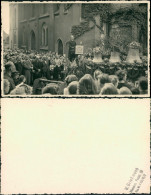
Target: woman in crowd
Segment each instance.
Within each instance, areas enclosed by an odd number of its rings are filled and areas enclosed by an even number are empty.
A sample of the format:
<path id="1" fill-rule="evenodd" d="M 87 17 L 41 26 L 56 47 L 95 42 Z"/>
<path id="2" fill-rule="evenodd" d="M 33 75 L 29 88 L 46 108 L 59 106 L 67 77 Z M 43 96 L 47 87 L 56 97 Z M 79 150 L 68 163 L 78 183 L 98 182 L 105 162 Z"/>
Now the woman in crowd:
<path id="1" fill-rule="evenodd" d="M 110 79 L 108 74 L 101 74 L 98 76 L 98 80 L 97 87 L 99 91 L 100 92 L 103 87 L 104 87 L 105 83 L 111 83 Z"/>
<path id="2" fill-rule="evenodd" d="M 97 89 L 94 81 L 91 75 L 89 74 L 85 74 L 79 81 L 78 90 L 78 94 L 83 95 L 92 95 L 97 94 Z"/>

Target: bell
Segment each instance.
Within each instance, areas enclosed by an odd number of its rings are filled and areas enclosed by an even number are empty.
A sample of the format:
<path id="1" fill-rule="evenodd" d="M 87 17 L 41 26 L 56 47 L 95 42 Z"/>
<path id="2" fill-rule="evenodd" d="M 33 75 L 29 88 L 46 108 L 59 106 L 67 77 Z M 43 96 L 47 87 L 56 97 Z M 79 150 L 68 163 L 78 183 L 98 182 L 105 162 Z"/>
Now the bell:
<path id="1" fill-rule="evenodd" d="M 121 62 L 120 55 L 120 53 L 118 52 L 111 52 L 111 56 L 109 62 L 114 63 Z"/>
<path id="2" fill-rule="evenodd" d="M 94 55 L 93 62 L 95 63 L 99 63 L 103 62 L 102 55 L 101 51 L 100 53 L 100 49 L 101 48 L 98 47 L 94 48 L 94 52 L 93 50 Z"/>
<path id="3" fill-rule="evenodd" d="M 101 53 L 97 53 L 99 54 L 95 53 L 94 56 L 93 62 L 95 63 L 99 63 L 103 62 L 102 55 Z"/>
<path id="4" fill-rule="evenodd" d="M 134 63 L 134 61 L 136 61 L 140 63 L 143 61 L 140 59 L 139 53 L 139 49 L 135 48 L 134 50 L 134 48 L 130 48 L 128 52 L 128 55 L 126 59 L 126 62 L 130 63 Z"/>

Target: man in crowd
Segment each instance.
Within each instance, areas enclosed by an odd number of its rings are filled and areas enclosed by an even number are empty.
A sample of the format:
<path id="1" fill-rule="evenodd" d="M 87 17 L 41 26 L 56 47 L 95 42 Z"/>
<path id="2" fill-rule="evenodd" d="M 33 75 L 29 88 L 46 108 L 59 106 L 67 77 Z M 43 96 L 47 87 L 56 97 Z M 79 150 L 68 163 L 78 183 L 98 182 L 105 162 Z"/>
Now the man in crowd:
<path id="1" fill-rule="evenodd" d="M 76 42 L 74 41 L 74 37 L 75 36 L 71 35 L 71 40 L 69 42 L 69 48 L 68 57 L 71 62 L 75 59 L 75 52 Z"/>

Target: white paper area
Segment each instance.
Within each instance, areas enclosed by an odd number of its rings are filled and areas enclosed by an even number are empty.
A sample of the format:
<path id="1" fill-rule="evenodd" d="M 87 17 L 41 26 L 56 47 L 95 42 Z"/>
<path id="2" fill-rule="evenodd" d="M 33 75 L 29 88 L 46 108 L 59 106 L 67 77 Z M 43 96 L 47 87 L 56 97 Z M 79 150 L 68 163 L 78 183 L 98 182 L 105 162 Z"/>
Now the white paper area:
<path id="1" fill-rule="evenodd" d="M 142 184 L 138 193 L 150 193 L 150 183 L 150 99 L 2 99 L 2 159 L 1 194 L 12 194 L 25 193 L 29 194 L 58 193 L 127 193 L 124 189 L 131 176 L 136 168 L 142 169 L 147 176 Z"/>

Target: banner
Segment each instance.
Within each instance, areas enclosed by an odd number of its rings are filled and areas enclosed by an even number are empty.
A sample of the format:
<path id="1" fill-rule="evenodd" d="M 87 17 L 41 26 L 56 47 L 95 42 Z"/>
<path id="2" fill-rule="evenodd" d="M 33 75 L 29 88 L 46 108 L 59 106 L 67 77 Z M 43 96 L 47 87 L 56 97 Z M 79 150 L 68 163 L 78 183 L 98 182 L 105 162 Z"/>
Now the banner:
<path id="1" fill-rule="evenodd" d="M 77 45 L 76 47 L 75 54 L 83 54 L 83 51 L 84 47 L 80 45 Z"/>

